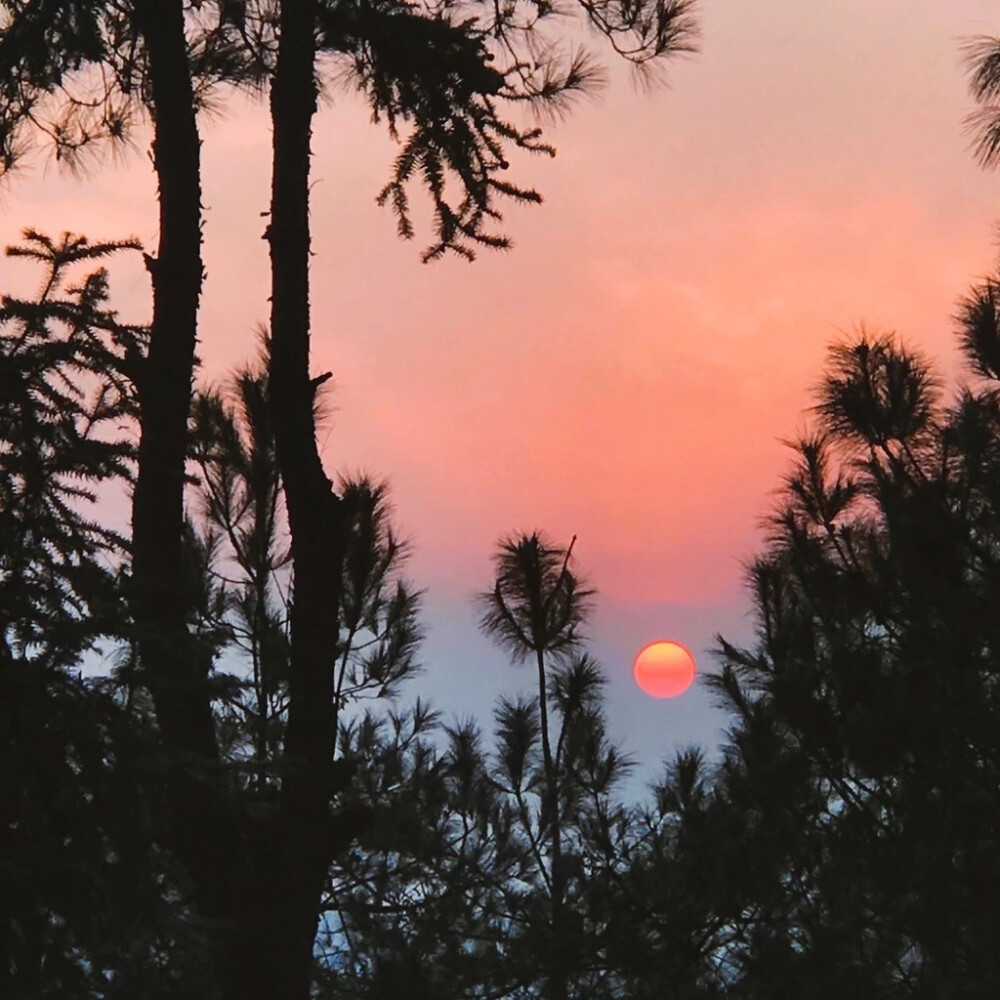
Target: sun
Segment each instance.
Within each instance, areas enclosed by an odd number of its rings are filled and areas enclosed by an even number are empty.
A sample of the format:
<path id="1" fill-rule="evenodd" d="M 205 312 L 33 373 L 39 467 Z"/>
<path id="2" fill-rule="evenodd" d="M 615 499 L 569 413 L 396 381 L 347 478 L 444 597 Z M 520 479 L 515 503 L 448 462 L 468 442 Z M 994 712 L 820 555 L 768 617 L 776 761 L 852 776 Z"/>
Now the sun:
<path id="1" fill-rule="evenodd" d="M 670 640 L 657 640 L 646 645 L 637 653 L 633 666 L 633 673 L 637 684 L 646 693 L 655 698 L 672 698 L 678 696 L 688 689 L 695 677 L 696 669 L 694 657 L 683 644 Z"/>

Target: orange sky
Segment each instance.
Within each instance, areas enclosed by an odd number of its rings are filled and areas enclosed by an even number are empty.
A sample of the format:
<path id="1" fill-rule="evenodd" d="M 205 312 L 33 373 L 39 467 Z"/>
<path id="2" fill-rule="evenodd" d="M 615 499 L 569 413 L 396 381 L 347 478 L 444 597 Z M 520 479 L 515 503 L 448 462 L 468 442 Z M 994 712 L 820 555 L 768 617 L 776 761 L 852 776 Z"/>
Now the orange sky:
<path id="1" fill-rule="evenodd" d="M 509 211 L 506 228 L 516 244 L 512 253 L 421 266 L 418 245 L 396 241 L 392 216 L 374 205 L 392 149 L 351 98 L 338 93 L 319 118 L 314 145 L 314 351 L 316 371 L 335 371 L 334 416 L 323 440 L 331 468 L 368 469 L 391 479 L 400 524 L 416 544 L 412 574 L 430 590 L 440 638 L 429 646 L 454 687 L 459 668 L 442 644 L 468 616 L 464 597 L 488 581 L 491 544 L 502 532 L 538 526 L 565 540 L 577 533 L 579 558 L 603 596 L 594 637 L 612 676 L 612 705 L 621 726 L 655 725 L 626 680 L 631 651 L 668 630 L 698 653 L 716 631 L 746 631 L 740 564 L 758 545 L 755 527 L 785 464 L 779 439 L 803 427 L 802 410 L 830 339 L 860 323 L 898 332 L 953 365 L 951 314 L 959 294 L 992 264 L 1000 178 L 977 169 L 960 130 L 968 106 L 957 49 L 961 36 L 1000 31 L 1000 7 L 986 0 L 845 0 L 817 5 L 775 0 L 702 0 L 702 52 L 670 66 L 671 88 L 638 94 L 617 69 L 605 94 L 551 132 L 559 157 L 515 161 L 516 176 L 541 188 L 544 206 Z M 201 352 L 207 374 L 218 377 L 253 348 L 253 326 L 266 317 L 267 259 L 259 214 L 267 205 L 269 131 L 264 110 L 243 106 L 205 126 L 206 284 Z M 135 233 L 152 246 L 156 223 L 149 163 L 142 151 L 80 183 L 40 169 L 19 179 L 3 194 L 0 239 L 9 243 L 23 225 L 110 238 Z M 710 715 L 697 689 L 667 707 L 676 732 L 702 734 Z M 145 275 L 134 266 L 120 273 L 115 299 L 138 319 L 148 311 Z M 3 262 L 3 288 L 36 281 L 21 265 Z"/>

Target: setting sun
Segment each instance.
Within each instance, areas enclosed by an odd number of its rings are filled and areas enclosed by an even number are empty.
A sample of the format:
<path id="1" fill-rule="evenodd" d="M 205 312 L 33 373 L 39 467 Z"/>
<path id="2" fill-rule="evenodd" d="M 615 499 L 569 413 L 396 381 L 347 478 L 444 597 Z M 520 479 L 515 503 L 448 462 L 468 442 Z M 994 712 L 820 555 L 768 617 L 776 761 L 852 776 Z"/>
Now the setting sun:
<path id="1" fill-rule="evenodd" d="M 686 647 L 677 642 L 669 640 L 658 640 L 645 645 L 636 656 L 633 667 L 633 673 L 637 684 L 646 693 L 655 698 L 672 698 L 678 696 L 688 689 L 694 679 L 696 670 L 694 657 Z"/>

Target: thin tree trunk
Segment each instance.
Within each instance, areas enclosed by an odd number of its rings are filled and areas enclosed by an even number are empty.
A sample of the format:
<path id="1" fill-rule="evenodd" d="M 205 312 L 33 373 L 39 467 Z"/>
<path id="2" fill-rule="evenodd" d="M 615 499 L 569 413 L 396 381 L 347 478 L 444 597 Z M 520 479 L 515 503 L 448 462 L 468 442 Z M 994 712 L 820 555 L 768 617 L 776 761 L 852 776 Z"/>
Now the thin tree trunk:
<path id="1" fill-rule="evenodd" d="M 331 765 L 335 749 L 334 676 L 344 539 L 342 503 L 324 471 L 316 441 L 313 405 L 314 388 L 309 378 L 309 182 L 311 126 L 318 98 L 314 76 L 316 0 L 296 0 L 281 4 L 279 53 L 271 93 L 273 140 L 272 198 L 268 233 L 272 273 L 271 350 L 269 381 L 277 457 L 286 498 L 294 573 L 288 715 L 285 743 L 286 770 L 281 793 L 284 840 L 275 847 L 279 863 L 263 895 L 269 900 L 264 923 L 268 933 L 268 968 L 260 971 L 261 989 L 254 995 L 306 1000 L 309 994 L 322 891 L 335 848 L 329 809 Z"/>
<path id="2" fill-rule="evenodd" d="M 235 813 L 225 807 L 214 779 L 219 760 L 206 677 L 209 666 L 189 631 L 183 547 L 185 467 L 199 304 L 202 283 L 200 145 L 184 27 L 183 0 L 135 0 L 134 13 L 147 55 L 154 129 L 153 160 L 159 188 L 159 240 L 156 256 L 148 259 L 153 291 L 153 311 L 148 358 L 139 375 L 141 423 L 137 478 L 132 507 L 133 577 L 132 601 L 140 659 L 153 698 L 158 723 L 170 764 L 161 834 L 191 876 L 198 913 L 212 921 L 219 934 L 213 941 L 218 982 L 224 988 L 236 965 L 234 923 L 240 908 L 236 894 L 240 889 Z"/>
<path id="3" fill-rule="evenodd" d="M 551 925 L 553 949 L 548 983 L 550 1000 L 568 1000 L 568 983 L 564 936 L 564 898 L 565 892 L 562 856 L 561 820 L 559 813 L 558 777 L 552 752 L 549 731 L 545 666 L 543 649 L 537 648 L 536 653 L 540 701 L 540 718 L 544 765 L 546 780 L 546 794 L 552 822 L 551 879 Z"/>
<path id="4" fill-rule="evenodd" d="M 157 255 L 148 262 L 153 288 L 153 313 L 148 357 L 140 376 L 141 433 L 132 513 L 134 608 L 140 659 L 154 698 L 157 720 L 165 743 L 176 761 L 178 754 L 213 761 L 217 756 L 202 656 L 198 656 L 188 630 L 182 545 L 184 476 L 198 309 L 202 281 L 200 195 L 200 146 L 184 32 L 182 0 L 135 0 L 135 16 L 147 50 L 155 132 L 153 158 L 159 186 L 159 239 Z M 193 784 L 174 774 L 170 808 L 176 850 L 197 879 L 199 869 L 211 866 L 203 837 L 195 844 L 191 820 L 205 818 Z"/>
<path id="5" fill-rule="evenodd" d="M 158 721 L 168 743 L 209 757 L 215 754 L 210 707 L 187 630 L 182 549 L 184 475 L 198 308 L 202 282 L 200 196 L 200 146 L 184 34 L 182 0 L 136 0 L 135 11 L 148 53 L 155 131 L 153 158 L 159 186 L 159 244 L 156 258 L 149 261 L 153 290 L 153 313 L 149 354 L 140 379 L 141 433 L 138 457 L 138 475 L 133 501 L 133 567 L 140 653 L 154 689 Z"/>

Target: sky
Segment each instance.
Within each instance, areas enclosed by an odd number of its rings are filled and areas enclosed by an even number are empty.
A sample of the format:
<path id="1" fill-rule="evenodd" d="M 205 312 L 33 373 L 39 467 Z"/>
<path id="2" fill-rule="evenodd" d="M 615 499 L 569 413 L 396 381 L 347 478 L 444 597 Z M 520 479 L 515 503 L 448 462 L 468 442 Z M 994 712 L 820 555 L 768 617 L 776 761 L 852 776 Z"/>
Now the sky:
<path id="1" fill-rule="evenodd" d="M 578 565 L 599 592 L 589 647 L 606 669 L 610 725 L 651 777 L 663 759 L 690 742 L 715 748 L 727 721 L 700 682 L 677 700 L 651 700 L 631 682 L 631 657 L 653 638 L 674 638 L 695 652 L 701 673 L 712 669 L 713 635 L 747 643 L 754 627 L 742 566 L 761 549 L 760 521 L 770 508 L 789 454 L 780 442 L 805 428 L 811 391 L 830 343 L 860 327 L 897 331 L 954 376 L 958 370 L 952 317 L 960 294 L 995 264 L 1000 178 L 976 167 L 961 122 L 970 109 L 960 56 L 962 38 L 1000 32 L 1000 7 L 987 0 L 832 0 L 701 0 L 701 51 L 667 67 L 668 85 L 642 89 L 604 52 L 610 73 L 605 91 L 546 132 L 559 151 L 555 159 L 513 156 L 511 177 L 541 190 L 545 204 L 505 213 L 514 250 L 422 265 L 418 254 L 432 235 L 419 211 L 417 241 L 397 240 L 393 217 L 375 204 L 394 149 L 352 94 L 331 92 L 316 122 L 313 146 L 313 364 L 334 373 L 333 412 L 320 437 L 329 471 L 370 472 L 391 482 L 398 526 L 414 547 L 407 575 L 426 592 L 424 674 L 410 692 L 429 696 L 446 714 L 475 715 L 486 723 L 496 695 L 530 689 L 530 671 L 517 671 L 478 633 L 470 596 L 490 583 L 490 556 L 501 535 L 539 528 L 565 544 L 575 534 Z M 269 129 L 265 108 L 239 102 L 203 126 L 206 283 L 201 316 L 203 378 L 217 381 L 254 350 L 254 328 L 267 317 L 268 263 L 261 214 L 268 205 Z M 41 158 L 0 195 L 0 243 L 11 243 L 24 226 L 111 239 L 135 234 L 151 249 L 156 241 L 155 186 L 143 139 L 135 151 L 74 180 Z M 114 272 L 113 301 L 130 320 L 149 316 L 148 277 L 133 263 Z M 22 262 L 0 261 L 0 289 L 24 291 L 38 279 Z"/>

